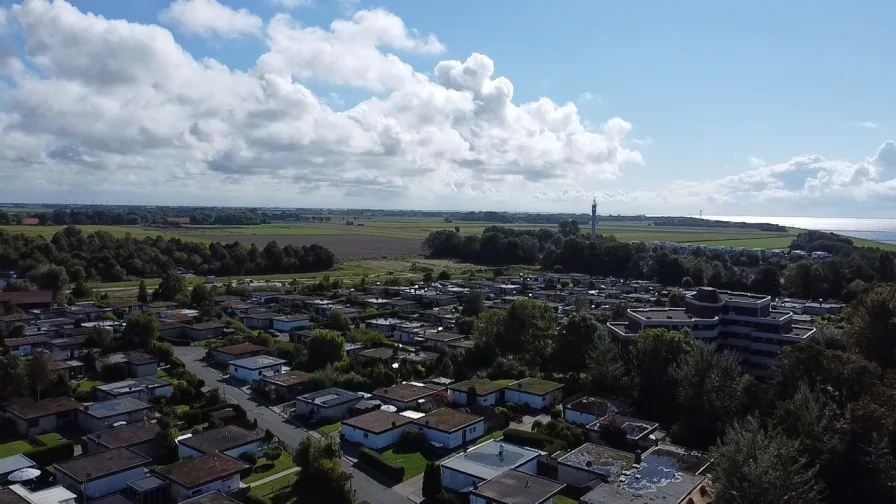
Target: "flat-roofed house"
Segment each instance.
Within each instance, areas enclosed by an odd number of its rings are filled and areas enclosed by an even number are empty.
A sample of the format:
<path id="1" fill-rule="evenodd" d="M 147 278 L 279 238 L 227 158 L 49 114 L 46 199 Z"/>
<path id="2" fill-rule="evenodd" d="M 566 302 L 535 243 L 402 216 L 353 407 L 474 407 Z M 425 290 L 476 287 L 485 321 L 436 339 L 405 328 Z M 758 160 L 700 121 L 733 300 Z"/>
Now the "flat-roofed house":
<path id="1" fill-rule="evenodd" d="M 452 449 L 468 443 L 484 435 L 485 431 L 485 421 L 483 417 L 466 413 L 449 408 L 441 408 L 415 420 L 415 424 L 422 430 L 428 442 L 441 447 Z"/>
<path id="2" fill-rule="evenodd" d="M 433 385 L 431 386 L 407 382 L 396 385 L 377 389 L 373 394 L 374 397 L 384 403 L 394 406 L 400 410 L 422 408 L 432 401 L 438 392 L 445 390 L 441 387 Z"/>
<path id="3" fill-rule="evenodd" d="M 558 459 L 558 480 L 566 484 L 577 487 L 583 487 L 593 482 L 605 482 L 615 479 L 625 471 L 630 469 L 635 460 L 635 456 L 630 453 L 591 443 L 587 443 Z"/>
<path id="4" fill-rule="evenodd" d="M 180 458 L 197 456 L 219 452 L 232 457 L 238 457 L 244 453 L 251 453 L 257 456 L 260 444 L 263 438 L 260 434 L 235 426 L 224 426 L 178 439 L 178 454 Z"/>
<path id="5" fill-rule="evenodd" d="M 282 374 L 284 365 L 287 361 L 275 357 L 265 356 L 256 356 L 229 361 L 230 377 L 244 382 L 251 383 L 261 379 L 266 376 L 270 376 Z"/>
<path id="6" fill-rule="evenodd" d="M 129 482 L 142 478 L 146 473 L 146 466 L 151 463 L 151 459 L 127 448 L 121 447 L 75 458 L 54 464 L 54 471 L 58 483 L 74 493 L 85 496 L 85 500 L 90 500 L 124 490 Z"/>
<path id="7" fill-rule="evenodd" d="M 68 423 L 75 424 L 77 420 L 77 413 L 83 404 L 68 397 L 57 397 L 8 407 L 7 416 L 15 422 L 17 431 L 21 436 L 36 435 L 60 430 Z"/>
<path id="8" fill-rule="evenodd" d="M 20 313 L 11 314 L 0 316 L 0 332 L 8 332 L 14 326 L 20 323 L 26 325 L 26 326 L 37 320 L 36 316 L 30 314 Z"/>
<path id="9" fill-rule="evenodd" d="M 21 310 L 40 309 L 50 308 L 54 303 L 53 291 L 43 290 L 41 291 L 30 291 L 0 292 L 0 305 L 3 305 L 8 310 L 17 308 Z"/>
<path id="10" fill-rule="evenodd" d="M 132 397 L 121 397 L 123 398 L 89 404 L 85 404 L 77 413 L 79 426 L 88 433 L 92 433 L 110 429 L 118 423 L 123 422 L 129 424 L 144 421 L 146 416 L 152 410 L 152 405 Z"/>
<path id="11" fill-rule="evenodd" d="M 27 336 L 20 338 L 10 338 L 2 341 L 2 345 L 8 350 L 9 354 L 21 357 L 33 355 L 34 352 L 45 349 L 49 346 L 50 340 L 45 336 Z"/>
<path id="12" fill-rule="evenodd" d="M 597 397 L 584 397 L 564 406 L 564 417 L 567 422 L 582 426 L 587 426 L 617 411 L 617 407 L 611 401 Z"/>
<path id="13" fill-rule="evenodd" d="M 87 441 L 86 446 L 87 455 L 101 451 L 124 447 L 130 449 L 147 457 L 153 458 L 161 454 L 163 446 L 155 439 L 160 429 L 156 424 L 148 422 L 140 422 L 89 434 L 85 437 Z"/>
<path id="14" fill-rule="evenodd" d="M 461 406 L 468 406 L 470 399 L 469 394 L 472 388 L 476 393 L 475 403 L 484 406 L 492 406 L 500 402 L 504 385 L 498 382 L 485 379 L 473 379 L 448 385 L 448 392 L 452 403 Z"/>
<path id="15" fill-rule="evenodd" d="M 159 365 L 159 359 L 142 351 L 136 351 L 130 352 L 124 354 L 126 367 L 127 367 L 129 377 L 134 378 L 149 376 L 156 376 Z"/>
<path id="16" fill-rule="evenodd" d="M 470 504 L 553 504 L 553 498 L 565 485 L 552 480 L 516 470 L 510 470 L 472 489 L 470 493 Z"/>
<path id="17" fill-rule="evenodd" d="M 298 396 L 307 382 L 311 379 L 311 374 L 297 370 L 292 370 L 285 373 L 264 377 L 262 378 L 262 382 L 265 387 L 273 387 L 275 395 L 282 400 L 291 400 Z"/>
<path id="18" fill-rule="evenodd" d="M 541 410 L 552 406 L 559 403 L 562 396 L 562 384 L 536 378 L 526 378 L 507 386 L 504 390 L 504 398 L 505 402 L 515 404 L 526 405 L 532 408 Z"/>
<path id="19" fill-rule="evenodd" d="M 167 466 L 162 466 L 157 469 L 158 474 L 170 482 L 170 498 L 177 503 L 208 493 L 215 492 L 228 493 L 239 488 L 240 482 L 240 473 L 250 467 L 247 463 L 235 458 L 219 453 L 214 453 L 186 459 Z"/>
<path id="20" fill-rule="evenodd" d="M 510 470 L 516 470 L 533 475 L 537 473 L 537 462 L 540 456 L 545 455 L 542 451 L 510 444 L 499 441 L 491 440 L 463 451 L 439 463 L 443 487 L 458 492 L 467 490 L 492 479 Z"/>
<path id="21" fill-rule="evenodd" d="M 341 419 L 348 415 L 349 410 L 361 401 L 362 397 L 356 393 L 337 388 L 326 389 L 302 395 L 296 398 L 296 414 L 307 416 L 317 419 Z"/>
<path id="22" fill-rule="evenodd" d="M 167 397 L 171 395 L 173 391 L 173 385 L 169 382 L 158 378 L 154 376 L 145 376 L 147 377 L 136 378 L 120 381 L 99 386 L 94 389 L 94 396 L 99 401 L 103 401 L 127 397 L 131 397 L 148 403 L 153 397 L 162 396 Z"/>
<path id="23" fill-rule="evenodd" d="M 189 339 L 193 341 L 202 341 L 217 338 L 221 336 L 227 327 L 225 324 L 215 321 L 211 321 L 207 322 L 201 322 L 190 325 L 186 325 L 183 330 L 183 334 Z"/>
<path id="24" fill-rule="evenodd" d="M 386 448 L 396 443 L 407 428 L 412 426 L 412 419 L 396 413 L 378 409 L 365 414 L 344 420 L 341 424 L 341 433 L 347 441 L 359 443 L 373 450 L 378 450 Z"/>
<path id="25" fill-rule="evenodd" d="M 266 349 L 265 347 L 248 343 L 233 345 L 221 347 L 214 350 L 215 361 L 222 364 L 226 364 L 232 361 L 250 357 L 254 357 L 262 355 Z"/>

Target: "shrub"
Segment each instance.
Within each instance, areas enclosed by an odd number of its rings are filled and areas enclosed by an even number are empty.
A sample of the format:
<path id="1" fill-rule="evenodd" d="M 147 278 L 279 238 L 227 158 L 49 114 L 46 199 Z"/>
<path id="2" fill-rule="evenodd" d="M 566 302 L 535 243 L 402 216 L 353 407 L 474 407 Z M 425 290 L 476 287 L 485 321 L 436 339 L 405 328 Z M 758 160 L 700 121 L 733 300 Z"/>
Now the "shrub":
<path id="1" fill-rule="evenodd" d="M 425 445 L 425 436 L 421 429 L 408 428 L 402 433 L 397 443 L 397 447 L 403 451 L 412 452 L 417 452 L 422 451 Z"/>
<path id="2" fill-rule="evenodd" d="M 502 423 L 499 429 L 505 429 L 510 426 L 511 417 L 510 412 L 506 409 L 502 407 L 496 407 L 494 411 L 495 415 L 496 415 L 502 418 Z"/>
<path id="3" fill-rule="evenodd" d="M 257 456 L 253 453 L 248 451 L 239 455 L 240 459 L 252 466 L 255 466 L 257 462 Z"/>
<path id="4" fill-rule="evenodd" d="M 550 454 L 567 449 L 568 445 L 563 441 L 538 433 L 514 429 L 506 429 L 503 434 L 504 440 L 510 443 L 537 449 L 545 451 Z"/>
<path id="5" fill-rule="evenodd" d="M 202 412 L 200 410 L 191 409 L 181 412 L 181 417 L 187 426 L 195 426 L 201 423 L 202 416 Z"/>
<path id="6" fill-rule="evenodd" d="M 558 419 L 562 417 L 563 415 L 563 411 L 561 407 L 559 406 L 554 406 L 550 411 L 550 415 L 552 419 Z"/>
<path id="7" fill-rule="evenodd" d="M 274 461 L 279 459 L 282 455 L 283 451 L 281 447 L 276 445 L 271 446 L 265 451 L 264 456 L 268 461 Z"/>
<path id="8" fill-rule="evenodd" d="M 376 452 L 366 447 L 361 447 L 358 459 L 373 468 L 379 471 L 396 482 L 400 482 L 404 479 L 405 471 L 404 467 L 400 466 L 385 458 Z"/>

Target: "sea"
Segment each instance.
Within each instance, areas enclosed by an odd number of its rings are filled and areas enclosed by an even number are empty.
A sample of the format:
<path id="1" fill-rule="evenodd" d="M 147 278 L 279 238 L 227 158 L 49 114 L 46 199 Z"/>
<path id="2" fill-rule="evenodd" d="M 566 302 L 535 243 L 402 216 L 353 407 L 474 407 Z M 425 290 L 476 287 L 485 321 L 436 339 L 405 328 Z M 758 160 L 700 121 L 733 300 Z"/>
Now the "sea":
<path id="1" fill-rule="evenodd" d="M 868 218 L 829 218 L 807 217 L 778 217 L 756 216 L 703 216 L 704 219 L 754 223 L 767 223 L 790 227 L 821 231 L 832 232 L 846 236 L 871 240 L 891 244 L 896 244 L 896 219 Z"/>

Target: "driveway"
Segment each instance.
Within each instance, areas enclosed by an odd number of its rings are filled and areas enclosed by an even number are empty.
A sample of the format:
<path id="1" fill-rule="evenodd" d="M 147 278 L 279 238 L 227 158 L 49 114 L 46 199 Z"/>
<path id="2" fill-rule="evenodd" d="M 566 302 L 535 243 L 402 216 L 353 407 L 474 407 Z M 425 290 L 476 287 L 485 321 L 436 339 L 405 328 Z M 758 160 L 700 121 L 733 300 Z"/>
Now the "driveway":
<path id="1" fill-rule="evenodd" d="M 187 369 L 203 379 L 208 387 L 217 387 L 229 402 L 235 402 L 246 410 L 249 420 L 257 419 L 260 428 L 268 429 L 277 437 L 289 445 L 295 447 L 306 437 L 312 434 L 305 430 L 288 423 L 275 411 L 261 403 L 255 402 L 246 392 L 223 381 L 220 373 L 204 364 L 201 360 L 206 355 L 206 348 L 197 346 L 184 347 L 174 346 L 174 355 L 183 361 Z M 408 500 L 375 480 L 362 471 L 353 469 L 351 460 L 343 459 L 344 469 L 352 475 L 352 485 L 359 499 L 366 500 L 372 504 L 408 504 Z"/>

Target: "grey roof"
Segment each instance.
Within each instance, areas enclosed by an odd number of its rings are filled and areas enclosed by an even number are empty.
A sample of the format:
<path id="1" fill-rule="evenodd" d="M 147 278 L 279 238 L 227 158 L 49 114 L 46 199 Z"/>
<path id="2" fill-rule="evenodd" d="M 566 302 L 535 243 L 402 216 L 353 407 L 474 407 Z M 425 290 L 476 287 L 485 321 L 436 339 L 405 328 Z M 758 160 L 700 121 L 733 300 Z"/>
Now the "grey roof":
<path id="1" fill-rule="evenodd" d="M 700 475 L 712 461 L 712 457 L 709 453 L 693 450 L 680 446 L 667 443 L 661 443 L 645 452 L 642 458 L 643 462 L 668 468 L 680 472 L 696 475 Z"/>
<path id="2" fill-rule="evenodd" d="M 505 472 L 518 467 L 545 453 L 541 451 L 497 441 L 492 440 L 476 446 L 441 463 L 441 466 L 455 471 L 473 476 L 484 480 L 488 480 Z"/>
<path id="3" fill-rule="evenodd" d="M 512 469 L 484 483 L 473 490 L 471 494 L 487 499 L 489 503 L 510 504 L 540 504 L 561 490 L 565 485 L 561 483 L 545 478 Z"/>
<path id="4" fill-rule="evenodd" d="M 147 376 L 145 377 L 140 377 L 107 384 L 96 387 L 98 389 L 111 394 L 122 394 L 137 390 L 156 388 L 172 385 L 170 383 L 153 376 Z"/>
<path id="5" fill-rule="evenodd" d="M 640 468 L 633 471 L 628 475 L 624 475 L 619 478 L 598 486 L 582 498 L 582 503 L 595 504 L 648 504 L 658 502 L 680 502 L 703 481 L 704 477 L 687 474 L 664 467 L 648 463 L 642 463 Z"/>
<path id="6" fill-rule="evenodd" d="M 20 469 L 31 467 L 37 465 L 31 460 L 23 455 L 13 455 L 0 459 L 0 475 L 11 473 Z"/>
<path id="7" fill-rule="evenodd" d="M 117 399 L 95 403 L 84 406 L 83 412 L 96 418 L 105 418 L 151 408 L 150 404 L 131 397 L 124 397 Z"/>
<path id="8" fill-rule="evenodd" d="M 361 399 L 361 395 L 339 388 L 330 388 L 310 393 L 297 397 L 298 401 L 311 403 L 323 407 L 330 407 L 350 402 L 358 403 Z"/>
<path id="9" fill-rule="evenodd" d="M 607 447 L 590 443 L 586 443 L 558 460 L 559 463 L 584 471 L 590 472 L 605 478 L 613 478 L 629 468 L 634 463 L 634 455 Z"/>
<path id="10" fill-rule="evenodd" d="M 229 362 L 230 365 L 252 370 L 255 370 L 282 364 L 286 363 L 286 360 L 268 356 L 259 356 L 257 357 L 251 357 L 235 360 Z"/>
<path id="11" fill-rule="evenodd" d="M 129 482 L 128 485 L 138 491 L 143 492 L 168 484 L 166 483 L 168 482 L 156 476 L 149 475 L 139 479 Z"/>

